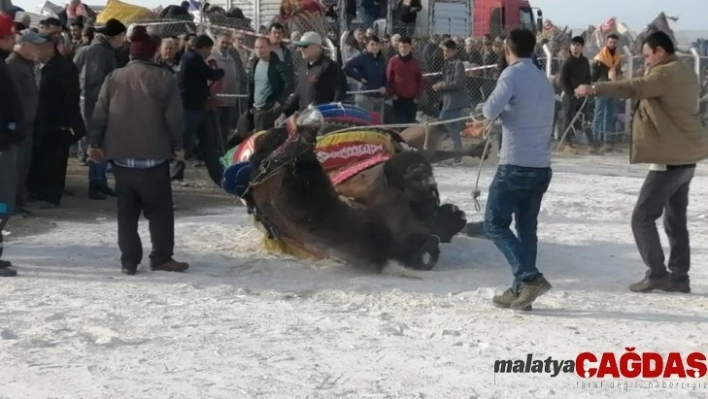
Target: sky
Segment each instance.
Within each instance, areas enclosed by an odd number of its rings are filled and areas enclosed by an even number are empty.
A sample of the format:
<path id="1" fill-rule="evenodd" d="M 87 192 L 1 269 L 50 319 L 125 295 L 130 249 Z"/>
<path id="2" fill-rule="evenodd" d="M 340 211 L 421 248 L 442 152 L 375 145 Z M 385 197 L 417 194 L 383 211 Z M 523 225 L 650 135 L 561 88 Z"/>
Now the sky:
<path id="1" fill-rule="evenodd" d="M 614 15 L 619 21 L 625 23 L 632 31 L 640 31 L 662 11 L 666 12 L 670 16 L 679 16 L 679 21 L 671 25 L 676 30 L 708 30 L 708 0 L 529 0 L 532 6 L 541 8 L 545 19 L 550 19 L 553 23 L 562 27 L 567 26 L 574 29 L 586 28 L 590 24 L 598 26 Z M 130 3 L 152 8 L 162 5 L 179 4 L 181 0 L 123 0 Z M 29 11 L 33 11 L 39 5 L 44 2 L 40 0 L 13 0 L 13 3 Z M 105 5 L 105 0 L 83 0 L 88 4 Z M 66 0 L 52 0 L 56 3 L 65 4 Z"/>

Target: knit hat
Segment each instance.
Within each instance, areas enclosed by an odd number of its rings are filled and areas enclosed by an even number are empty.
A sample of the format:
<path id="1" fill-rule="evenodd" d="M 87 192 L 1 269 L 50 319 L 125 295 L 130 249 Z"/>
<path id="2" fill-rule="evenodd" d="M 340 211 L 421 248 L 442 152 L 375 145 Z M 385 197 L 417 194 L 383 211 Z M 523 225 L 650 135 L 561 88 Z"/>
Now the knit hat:
<path id="1" fill-rule="evenodd" d="M 157 46 L 154 40 L 143 30 L 136 30 L 130 38 L 130 48 L 129 53 L 131 58 L 144 58 L 150 59 L 154 57 L 157 50 Z"/>
<path id="2" fill-rule="evenodd" d="M 117 36 L 125 32 L 126 32 L 127 28 L 123 23 L 116 19 L 109 19 L 102 28 L 96 30 L 98 33 L 102 33 L 106 36 L 111 37 Z"/>
<path id="3" fill-rule="evenodd" d="M 14 21 L 10 15 L 2 12 L 0 12 L 0 36 L 11 36 L 16 33 L 15 28 Z"/>

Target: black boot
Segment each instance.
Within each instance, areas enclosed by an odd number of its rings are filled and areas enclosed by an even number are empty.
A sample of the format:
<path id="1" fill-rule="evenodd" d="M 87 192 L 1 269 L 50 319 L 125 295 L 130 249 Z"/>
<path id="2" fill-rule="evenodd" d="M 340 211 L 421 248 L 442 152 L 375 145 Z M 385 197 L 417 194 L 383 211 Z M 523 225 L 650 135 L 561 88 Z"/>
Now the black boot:
<path id="1" fill-rule="evenodd" d="M 109 187 L 107 182 L 101 182 L 99 186 L 99 189 L 104 195 L 112 197 L 116 197 L 117 195 L 115 191 Z"/>
<path id="2" fill-rule="evenodd" d="M 93 200 L 105 200 L 106 198 L 105 194 L 102 191 L 99 182 L 90 182 L 89 187 L 88 197 Z"/>

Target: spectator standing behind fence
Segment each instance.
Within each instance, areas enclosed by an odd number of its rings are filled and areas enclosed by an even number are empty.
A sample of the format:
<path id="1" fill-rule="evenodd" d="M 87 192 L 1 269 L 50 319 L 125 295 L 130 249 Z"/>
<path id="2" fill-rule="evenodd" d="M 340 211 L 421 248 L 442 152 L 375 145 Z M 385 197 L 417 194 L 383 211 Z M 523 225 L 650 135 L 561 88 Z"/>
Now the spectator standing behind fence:
<path id="1" fill-rule="evenodd" d="M 370 93 L 355 94 L 355 100 L 356 106 L 370 112 L 374 111 L 383 116 L 384 99 L 383 96 L 386 92 L 386 61 L 381 51 L 380 41 L 377 36 L 372 36 L 368 40 L 366 51 L 362 53 L 345 63 L 344 70 L 346 75 L 359 82 L 359 91 L 377 91 Z"/>
<path id="2" fill-rule="evenodd" d="M 501 119 L 503 139 L 498 168 L 490 186 L 484 219 L 486 233 L 505 257 L 511 267 L 514 278 L 512 286 L 502 294 L 493 297 L 492 302 L 497 307 L 528 310 L 534 301 L 552 287 L 536 267 L 538 214 L 540 210 L 543 197 L 549 186 L 552 177 L 550 145 L 553 131 L 553 116 L 555 108 L 555 96 L 553 88 L 545 74 L 534 65 L 531 59 L 536 41 L 534 33 L 523 29 L 515 29 L 509 33 L 506 40 L 505 53 L 509 65 L 501 74 L 494 90 L 483 106 L 484 117 L 489 120 Z M 514 217 L 516 224 L 516 236 L 509 228 Z"/>
<path id="3" fill-rule="evenodd" d="M 35 121 L 34 146 L 28 182 L 28 190 L 40 203 L 39 208 L 48 209 L 59 206 L 65 191 L 65 181 L 70 147 L 86 135 L 86 131 L 80 108 L 80 100 L 81 92 L 79 80 L 79 72 L 74 64 L 61 55 L 59 48 L 62 39 L 54 33 L 45 36 L 49 41 L 44 44 L 39 44 L 38 61 L 42 64 L 39 88 L 39 102 Z"/>
<path id="4" fill-rule="evenodd" d="M 256 39 L 254 48 L 255 56 L 250 67 L 248 107 L 252 115 L 255 130 L 259 131 L 271 128 L 293 90 L 294 85 L 291 71 L 286 63 L 280 60 L 276 53 L 271 50 L 272 48 L 268 39 L 263 36 Z"/>
<path id="5" fill-rule="evenodd" d="M 111 19 L 106 22 L 105 26 L 97 31 L 93 42 L 90 46 L 79 49 L 74 59 L 74 63 L 79 70 L 82 96 L 83 96 L 82 113 L 88 130 L 91 130 L 91 118 L 103 81 L 117 66 L 116 51 L 124 44 L 127 29 L 124 24 L 115 19 Z M 107 196 L 115 196 L 115 192 L 108 186 L 106 171 L 107 164 L 103 162 L 98 163 L 89 161 L 88 173 L 89 187 L 88 197 L 93 200 L 105 200 Z"/>
<path id="6" fill-rule="evenodd" d="M 601 96 L 595 98 L 595 106 L 593 122 L 593 128 L 596 145 L 604 144 L 600 151 L 611 151 L 614 139 L 614 135 L 616 132 L 616 123 L 618 102 L 613 98 Z M 606 40 L 605 45 L 593 59 L 592 68 L 592 82 L 602 82 L 618 80 L 621 76 L 621 56 L 618 49 L 619 37 L 614 34 L 610 34 Z"/>
<path id="7" fill-rule="evenodd" d="M 396 1 L 394 15 L 397 15 L 397 21 L 394 21 L 394 31 L 404 36 L 412 37 L 414 35 L 418 11 L 419 13 L 422 9 L 422 4 L 420 0 L 388 0 L 391 1 Z"/>
<path id="8" fill-rule="evenodd" d="M 11 268 L 11 262 L 2 259 L 3 251 L 3 238 L 2 231 L 12 215 L 14 204 L 16 197 L 17 177 L 16 157 L 23 138 L 22 136 L 25 131 L 22 124 L 26 119 L 17 88 L 13 82 L 13 78 L 9 71 L 5 61 L 13 50 L 15 43 L 15 28 L 12 18 L 7 14 L 0 12 L 0 87 L 3 87 L 0 91 L 0 277 L 12 277 L 17 275 L 16 271 Z"/>
<path id="9" fill-rule="evenodd" d="M 342 101 L 345 95 L 342 90 L 344 77 L 340 66 L 326 55 L 322 47 L 322 38 L 318 33 L 310 31 L 303 34 L 300 41 L 296 42 L 305 64 L 298 73 L 297 86 L 285 105 L 281 114 L 275 124 L 277 125 L 288 116 L 311 105 L 323 104 L 338 101 Z"/>
<path id="10" fill-rule="evenodd" d="M 588 60 L 583 54 L 585 41 L 581 36 L 572 37 L 571 44 L 570 53 L 567 59 L 563 62 L 558 79 L 558 81 L 563 90 L 561 118 L 562 121 L 560 135 L 565 134 L 565 138 L 561 137 L 564 141 L 560 144 L 564 150 L 572 151 L 574 134 L 569 129 L 572 121 L 575 119 L 574 127 L 578 131 L 584 130 L 591 149 L 595 148 L 594 140 L 592 132 L 585 130 L 577 113 L 586 111 L 583 108 L 584 103 L 583 99 L 579 98 L 574 95 L 574 91 L 578 86 L 591 83 L 591 77 L 590 64 Z"/>
<path id="11" fill-rule="evenodd" d="M 293 54 L 286 44 L 283 42 L 284 28 L 280 23 L 274 23 L 270 26 L 268 36 L 272 51 L 279 57 L 280 61 L 284 62 L 287 67 L 294 73 L 293 68 Z"/>
<path id="12" fill-rule="evenodd" d="M 649 292 L 656 289 L 686 293 L 690 292 L 689 278 L 690 258 L 689 233 L 687 227 L 687 208 L 689 200 L 689 188 L 695 172 L 696 163 L 708 158 L 708 139 L 696 113 L 696 103 L 699 87 L 695 72 L 678 60 L 672 40 L 666 33 L 660 31 L 650 34 L 643 43 L 643 55 L 648 71 L 644 76 L 621 82 L 597 82 L 593 86 L 585 85 L 576 88 L 576 94 L 580 96 L 594 95 L 611 97 L 640 99 L 632 117 L 630 163 L 650 163 L 650 169 L 641 189 L 632 216 L 631 224 L 634 237 L 641 257 L 648 269 L 642 280 L 629 286 L 630 290 L 636 292 Z M 655 222 L 663 213 L 665 230 L 669 238 L 670 251 L 667 269 L 660 239 Z"/>
<path id="13" fill-rule="evenodd" d="M 442 71 L 442 81 L 435 83 L 432 87 L 436 92 L 440 93 L 442 101 L 442 107 L 439 116 L 439 120 L 443 121 L 452 120 L 461 117 L 464 112 L 470 105 L 470 99 L 466 84 L 466 77 L 464 65 L 459 56 L 456 43 L 453 40 L 449 39 L 443 43 L 443 54 L 445 61 Z M 453 147 L 457 150 L 462 149 L 462 143 L 460 134 L 465 124 L 461 121 L 448 123 L 443 125 L 453 143 Z M 462 163 L 461 158 L 455 158 L 454 164 L 458 165 Z"/>
<path id="14" fill-rule="evenodd" d="M 398 46 L 398 55 L 391 58 L 387 65 L 386 74 L 387 92 L 388 96 L 392 98 L 392 107 L 397 123 L 415 123 L 417 111 L 417 98 L 424 92 L 424 86 L 422 72 L 420 64 L 413 56 L 411 38 L 404 36 L 399 39 Z"/>
<path id="15" fill-rule="evenodd" d="M 26 183 L 31 163 L 33 127 L 39 100 L 39 96 L 35 73 L 35 61 L 38 55 L 40 44 L 47 44 L 47 39 L 28 29 L 21 32 L 17 39 L 17 43 L 12 54 L 7 59 L 8 69 L 16 86 L 20 102 L 23 109 L 24 121 L 22 125 L 24 139 L 16 150 L 16 165 L 17 187 L 15 207 L 15 214 L 30 215 L 29 211 L 24 208 L 24 204 L 27 199 Z"/>
<path id="16" fill-rule="evenodd" d="M 215 60 L 217 68 L 224 70 L 224 77 L 220 80 L 221 85 L 215 99 L 216 111 L 220 133 L 224 143 L 230 135 L 233 123 L 233 119 L 237 116 L 237 96 L 239 93 L 239 80 L 244 78 L 245 72 L 244 68 L 239 59 L 238 62 L 231 54 L 229 50 L 233 47 L 232 35 L 227 32 L 218 36 L 216 45 L 210 56 Z M 225 97 L 218 97 L 219 94 Z"/>
<path id="17" fill-rule="evenodd" d="M 179 70 L 179 64 L 176 59 L 177 51 L 177 44 L 174 38 L 168 38 L 161 41 L 161 44 L 158 56 L 157 57 L 157 64 L 175 73 Z"/>
<path id="18" fill-rule="evenodd" d="M 206 150 L 205 145 L 209 135 L 212 134 L 208 113 L 206 108 L 210 93 L 208 81 L 217 81 L 225 76 L 225 71 L 221 69 L 214 69 L 208 66 L 205 60 L 211 54 L 214 44 L 213 40 L 208 35 L 200 35 L 195 38 L 193 48 L 188 49 L 182 58 L 177 78 L 184 110 L 185 130 L 184 138 L 185 142 L 184 147 L 187 157 L 194 156 L 203 161 Z"/>
<path id="19" fill-rule="evenodd" d="M 133 32 L 130 48 L 131 60 L 126 67 L 117 69 L 107 77 L 101 89 L 99 99 L 94 110 L 92 129 L 90 137 L 90 157 L 96 160 L 109 160 L 113 163 L 117 194 L 118 243 L 121 253 L 122 273 L 134 275 L 143 258 L 143 247 L 138 231 L 138 223 L 142 213 L 148 221 L 152 245 L 149 267 L 153 270 L 182 272 L 188 268 L 188 264 L 172 259 L 174 248 L 174 214 L 170 178 L 169 160 L 174 156 L 181 161 L 184 157 L 182 136 L 185 128 L 178 86 L 173 74 L 153 62 L 157 49 L 156 43 L 144 31 Z"/>

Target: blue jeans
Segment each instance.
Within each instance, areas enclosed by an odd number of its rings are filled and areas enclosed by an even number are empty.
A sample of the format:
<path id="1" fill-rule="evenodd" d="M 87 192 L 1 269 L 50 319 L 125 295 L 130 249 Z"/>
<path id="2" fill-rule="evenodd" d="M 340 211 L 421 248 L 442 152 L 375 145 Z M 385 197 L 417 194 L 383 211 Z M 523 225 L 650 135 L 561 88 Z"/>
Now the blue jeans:
<path id="1" fill-rule="evenodd" d="M 462 121 L 456 122 L 443 125 L 453 143 L 453 148 L 457 150 L 462 149 L 461 132 L 464 128 L 464 122 Z M 460 109 L 442 110 L 439 115 L 439 120 L 442 121 L 454 119 L 461 117 L 465 108 Z"/>
<path id="2" fill-rule="evenodd" d="M 88 175 L 89 183 L 93 183 L 106 184 L 107 182 L 106 169 L 107 171 L 107 162 L 104 161 L 97 163 L 91 160 L 90 160 L 88 164 Z"/>
<path id="3" fill-rule="evenodd" d="M 537 231 L 538 217 L 543 197 L 549 186 L 552 176 L 552 168 L 533 168 L 508 165 L 499 165 L 490 187 L 484 219 L 485 230 L 488 236 L 502 253 L 511 267 L 514 278 L 512 287 L 517 293 L 522 282 L 530 282 L 542 276 L 536 267 L 537 249 Z M 509 229 L 514 215 L 517 236 Z"/>
<path id="4" fill-rule="evenodd" d="M 593 126 L 594 138 L 596 143 L 611 143 L 613 138 L 613 134 L 616 133 L 617 101 L 613 98 L 607 97 L 595 97 L 595 108 L 593 122 Z"/>

